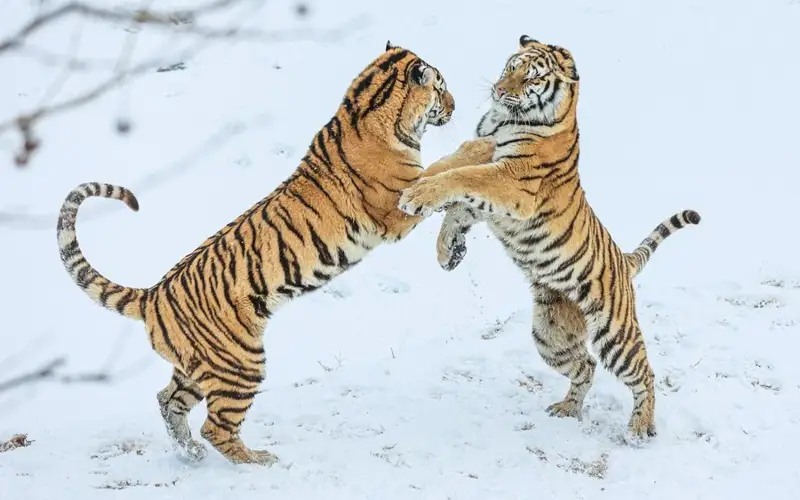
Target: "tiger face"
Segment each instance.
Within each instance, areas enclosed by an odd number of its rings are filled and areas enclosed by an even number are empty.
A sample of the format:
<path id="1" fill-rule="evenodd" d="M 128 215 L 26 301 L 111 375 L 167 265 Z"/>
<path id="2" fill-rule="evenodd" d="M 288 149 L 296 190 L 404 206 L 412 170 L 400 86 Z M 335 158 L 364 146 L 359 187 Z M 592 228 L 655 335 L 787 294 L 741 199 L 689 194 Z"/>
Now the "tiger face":
<path id="1" fill-rule="evenodd" d="M 520 38 L 520 49 L 509 58 L 498 80 L 493 85 L 491 91 L 494 111 L 505 119 L 548 124 L 552 124 L 565 112 L 576 90 L 579 77 L 571 54 L 565 49 L 551 45 L 543 44 L 523 34 Z"/>
<path id="2" fill-rule="evenodd" d="M 405 83 L 407 87 L 407 92 L 401 114 L 401 121 L 409 125 L 417 138 L 421 138 L 428 124 L 439 127 L 446 124 L 450 121 L 455 108 L 455 102 L 452 94 L 448 91 L 446 83 L 440 71 L 416 56 L 405 68 Z M 405 51 L 387 41 L 386 51 Z"/>

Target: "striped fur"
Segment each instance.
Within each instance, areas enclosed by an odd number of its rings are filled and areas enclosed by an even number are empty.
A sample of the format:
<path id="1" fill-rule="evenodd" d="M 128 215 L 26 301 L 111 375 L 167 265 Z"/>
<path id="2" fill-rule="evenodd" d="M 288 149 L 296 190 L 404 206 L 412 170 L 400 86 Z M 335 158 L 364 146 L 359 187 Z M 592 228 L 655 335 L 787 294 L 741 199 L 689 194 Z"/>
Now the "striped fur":
<path id="1" fill-rule="evenodd" d="M 683 211 L 664 222 L 631 254 L 622 253 L 588 204 L 578 176 L 579 138 L 576 113 L 580 80 L 572 56 L 565 49 L 540 43 L 523 35 L 518 52 L 511 56 L 492 90 L 494 105 L 477 126 L 478 141 L 492 141 L 497 145 L 491 162 L 472 164 L 422 179 L 403 192 L 399 205 L 406 213 L 427 216 L 434 211 L 447 210 L 437 242 L 438 261 L 446 271 L 455 268 L 466 253 L 465 234 L 471 226 L 484 220 L 529 281 L 534 297 L 533 337 L 538 350 L 545 362 L 572 382 L 565 399 L 547 408 L 552 415 L 578 417 L 593 379 L 596 362 L 587 349 L 587 339 L 602 364 L 628 386 L 633 393 L 634 407 L 629 424 L 632 434 L 638 438 L 656 435 L 654 380 L 636 314 L 632 279 L 641 271 L 662 240 L 686 225 L 699 223 L 700 217 L 695 211 Z"/>
<path id="2" fill-rule="evenodd" d="M 200 434 L 231 462 L 270 464 L 278 459 L 267 451 L 250 450 L 240 439 L 240 427 L 266 373 L 263 333 L 269 318 L 285 302 L 322 286 L 359 262 L 380 243 L 399 241 L 421 221 L 396 209 L 401 190 L 421 176 L 443 171 L 444 167 L 425 172 L 420 165 L 420 141 L 427 125 L 442 126 L 450 120 L 455 104 L 439 71 L 408 50 L 387 44 L 386 50 L 353 81 L 336 113 L 314 138 L 297 169 L 271 193 L 184 257 L 157 283 L 146 290 L 120 286 L 101 276 L 85 259 L 76 240 L 75 224 L 78 207 L 89 195 L 121 200 L 136 211 L 139 203 L 127 189 L 95 182 L 79 186 L 66 197 L 58 223 L 58 239 L 62 261 L 73 280 L 96 302 L 127 317 L 143 320 L 153 349 L 175 367 L 171 381 L 157 396 L 169 435 L 184 458 L 200 461 L 206 454 L 205 446 L 193 439 L 187 423 L 187 413 L 204 398 L 209 412 Z"/>
<path id="3" fill-rule="evenodd" d="M 644 239 L 640 245 L 631 253 L 625 255 L 626 259 L 633 268 L 633 277 L 639 274 L 648 262 L 651 256 L 662 242 L 672 234 L 686 226 L 699 224 L 701 218 L 699 214 L 692 210 L 685 210 L 685 211 L 675 214 L 657 226 L 650 235 Z"/>

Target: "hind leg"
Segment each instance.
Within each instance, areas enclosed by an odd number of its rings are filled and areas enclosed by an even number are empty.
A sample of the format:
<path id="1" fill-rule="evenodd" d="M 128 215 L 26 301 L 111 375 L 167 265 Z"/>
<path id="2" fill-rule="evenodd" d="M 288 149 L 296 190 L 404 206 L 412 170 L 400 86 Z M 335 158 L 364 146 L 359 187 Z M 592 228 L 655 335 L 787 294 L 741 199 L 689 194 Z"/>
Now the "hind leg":
<path id="1" fill-rule="evenodd" d="M 601 301 L 599 293 L 593 297 L 593 291 L 603 289 L 595 283 L 580 305 L 581 309 L 586 312 L 586 320 L 589 327 L 589 336 L 593 349 L 604 366 L 631 390 L 633 398 L 633 409 L 629 422 L 629 430 L 637 438 L 651 437 L 656 435 L 655 420 L 655 397 L 654 374 L 648 360 L 643 337 L 636 316 L 634 300 L 634 292 L 630 283 L 624 284 L 617 282 L 616 287 Z"/>
<path id="2" fill-rule="evenodd" d="M 562 294 L 547 288 L 536 286 L 533 290 L 535 300 L 533 326 L 533 338 L 538 351 L 545 363 L 570 380 L 570 388 L 562 401 L 553 404 L 546 409 L 551 416 L 580 418 L 585 397 L 591 387 L 596 366 L 596 362 L 589 353 L 586 345 L 587 335 L 586 323 L 581 312 L 575 304 Z"/>
<path id="3" fill-rule="evenodd" d="M 160 410 L 170 437 L 176 450 L 182 458 L 191 461 L 201 461 L 207 453 L 205 446 L 192 438 L 187 418 L 188 414 L 194 406 L 202 400 L 203 396 L 199 386 L 182 375 L 179 371 L 175 369 L 170 383 L 157 394 Z"/>
<path id="4" fill-rule="evenodd" d="M 240 428 L 253 401 L 258 389 L 258 384 L 243 379 L 235 383 L 227 380 L 209 376 L 201 384 L 206 395 L 208 416 L 201 430 L 201 435 L 218 451 L 232 462 L 237 464 L 250 463 L 271 465 L 279 460 L 276 456 L 265 450 L 252 450 L 246 446 L 240 438 Z"/>
<path id="5" fill-rule="evenodd" d="M 618 328 L 610 330 L 607 341 L 600 335 L 592 342 L 594 350 L 605 367 L 610 371 L 631 390 L 633 398 L 633 409 L 629 423 L 629 428 L 632 434 L 639 438 L 652 437 L 657 434 L 654 415 L 655 411 L 655 399 L 654 374 L 648 360 L 642 334 L 638 324 L 635 318 L 631 318 Z"/>
<path id="6" fill-rule="evenodd" d="M 232 462 L 238 464 L 252 463 L 266 465 L 270 465 L 278 461 L 276 456 L 265 450 L 252 450 L 244 444 L 240 437 L 240 429 L 259 389 L 261 383 L 265 377 L 265 357 L 261 340 L 266 324 L 266 319 L 269 314 L 268 305 L 263 296 L 249 295 L 246 300 L 237 301 L 235 315 L 246 329 L 233 333 L 236 337 L 236 354 L 221 355 L 217 361 L 200 363 L 193 376 L 201 388 L 206 399 L 207 407 L 207 418 L 201 429 L 201 434 L 215 449 Z"/>

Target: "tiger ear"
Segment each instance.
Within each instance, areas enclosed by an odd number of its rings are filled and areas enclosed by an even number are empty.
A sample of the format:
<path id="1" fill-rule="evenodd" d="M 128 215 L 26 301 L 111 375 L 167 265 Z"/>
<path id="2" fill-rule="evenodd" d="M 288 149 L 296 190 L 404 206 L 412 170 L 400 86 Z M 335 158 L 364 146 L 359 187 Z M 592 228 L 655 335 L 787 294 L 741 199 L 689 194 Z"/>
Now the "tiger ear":
<path id="1" fill-rule="evenodd" d="M 520 48 L 524 48 L 530 45 L 536 43 L 540 43 L 536 40 L 532 38 L 527 35 L 524 35 L 520 36 L 519 41 Z"/>
<path id="2" fill-rule="evenodd" d="M 412 77 L 413 81 L 419 85 L 423 86 L 427 86 L 435 77 L 435 73 L 433 69 L 425 64 L 421 63 L 416 65 L 412 71 Z"/>
<path id="3" fill-rule="evenodd" d="M 391 40 L 387 40 L 385 50 L 386 51 L 393 49 L 398 47 L 394 45 L 389 41 Z"/>
<path id="4" fill-rule="evenodd" d="M 571 53 L 568 50 L 558 46 L 552 45 L 548 45 L 560 68 L 559 75 L 562 79 L 570 83 L 574 83 L 580 80 L 575 63 Z"/>

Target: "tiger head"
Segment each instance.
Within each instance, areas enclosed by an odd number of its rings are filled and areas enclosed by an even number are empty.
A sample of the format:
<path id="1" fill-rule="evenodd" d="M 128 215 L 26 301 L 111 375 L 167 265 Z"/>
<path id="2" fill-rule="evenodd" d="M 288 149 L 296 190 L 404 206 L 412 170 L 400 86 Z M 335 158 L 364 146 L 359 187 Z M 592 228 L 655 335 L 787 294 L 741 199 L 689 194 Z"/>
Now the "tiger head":
<path id="1" fill-rule="evenodd" d="M 353 122 L 360 122 L 359 128 L 370 129 L 374 133 L 392 141 L 392 136 L 404 146 L 418 150 L 420 141 L 428 125 L 441 126 L 449 122 L 455 107 L 455 102 L 440 72 L 411 51 L 387 42 L 385 50 L 353 83 L 343 104 Z"/>
<path id="2" fill-rule="evenodd" d="M 427 63 L 411 52 L 388 41 L 385 49 L 390 58 L 406 53 L 409 57 L 399 61 L 404 74 L 403 80 L 406 88 L 406 95 L 404 104 L 400 114 L 400 121 L 406 125 L 411 125 L 418 138 L 422 136 L 427 125 L 442 126 L 449 122 L 455 107 L 455 102 L 453 96 L 447 89 L 447 85 L 439 70 Z"/>
<path id="3" fill-rule="evenodd" d="M 549 125 L 559 121 L 568 111 L 577 98 L 579 77 L 575 63 L 569 51 L 560 47 L 541 43 L 523 34 L 519 40 L 519 50 L 508 59 L 499 79 L 492 85 L 493 111 L 509 121 L 524 122 Z"/>

